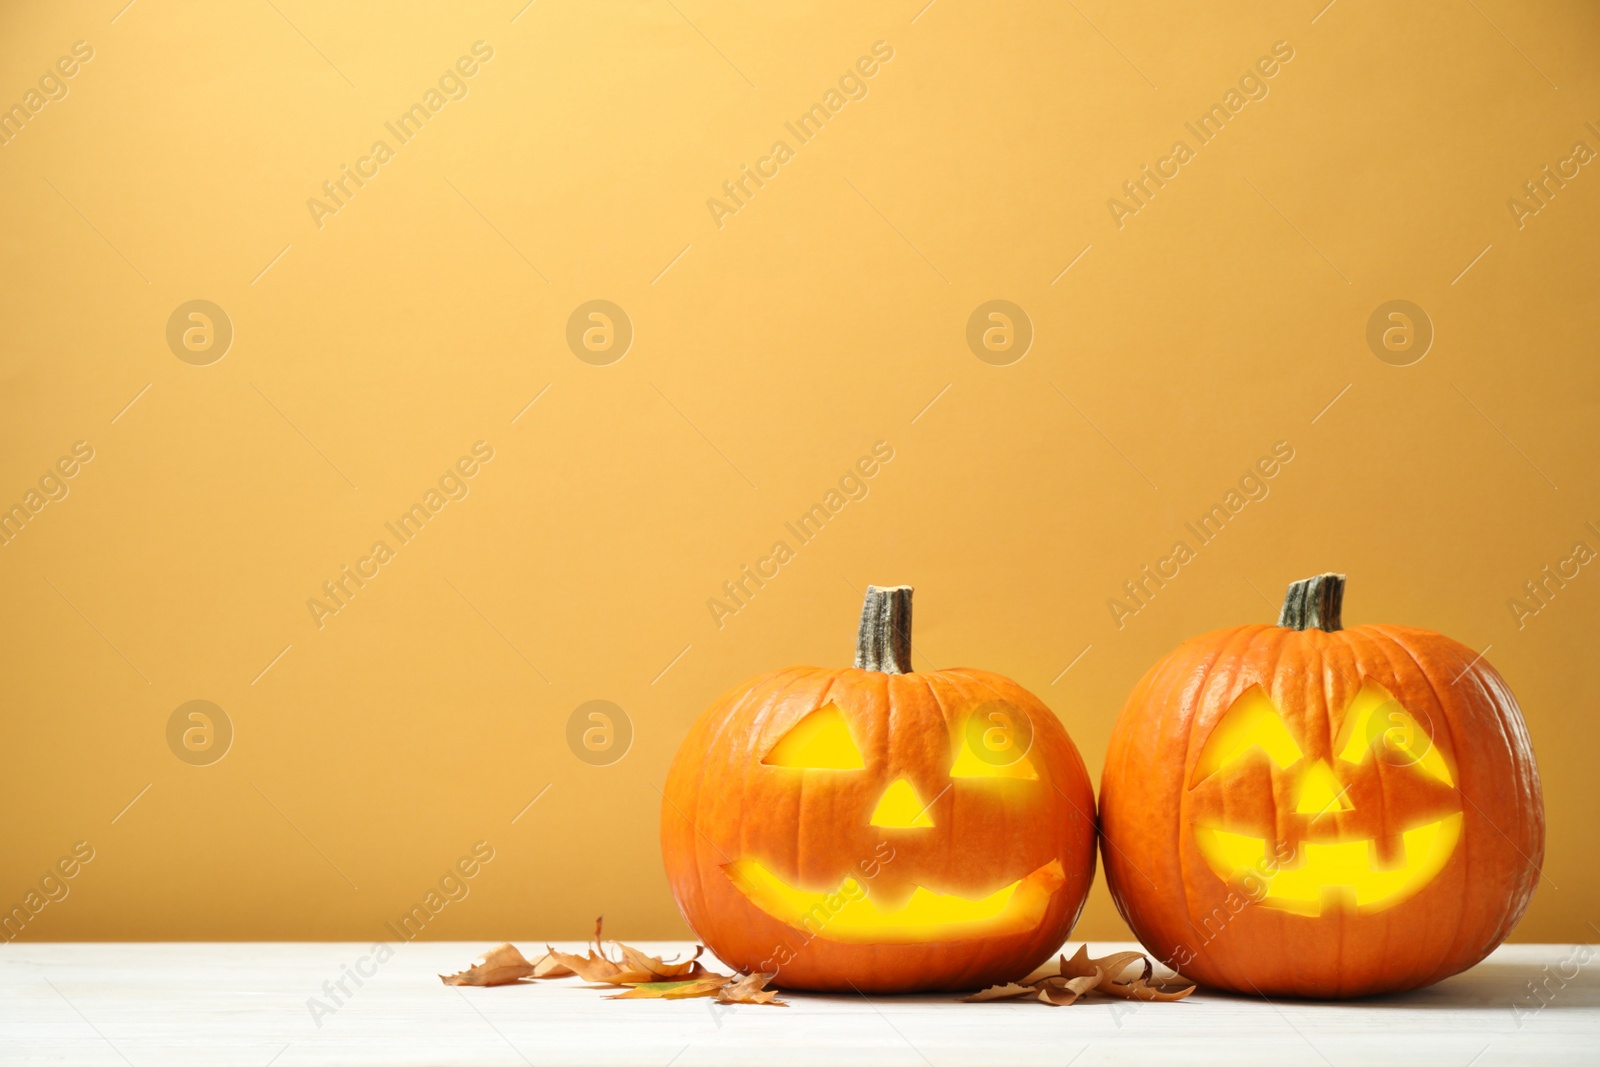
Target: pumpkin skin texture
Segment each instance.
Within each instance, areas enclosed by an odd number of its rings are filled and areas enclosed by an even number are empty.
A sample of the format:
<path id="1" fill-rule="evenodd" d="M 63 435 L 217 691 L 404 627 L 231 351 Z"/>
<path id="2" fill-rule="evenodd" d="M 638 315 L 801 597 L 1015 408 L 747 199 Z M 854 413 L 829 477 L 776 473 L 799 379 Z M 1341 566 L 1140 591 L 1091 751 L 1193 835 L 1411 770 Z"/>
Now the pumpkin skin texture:
<path id="1" fill-rule="evenodd" d="M 1250 624 L 1188 640 L 1149 671 L 1131 694 L 1112 734 L 1102 780 L 1101 809 L 1107 880 L 1119 911 L 1148 950 L 1195 981 L 1249 995 L 1343 998 L 1410 989 L 1434 983 L 1477 963 L 1506 938 L 1525 910 L 1540 876 L 1544 836 L 1542 794 L 1530 742 L 1518 705 L 1503 679 L 1475 651 L 1432 631 L 1385 624 L 1339 629 L 1336 600 L 1330 631 Z"/>
<path id="2" fill-rule="evenodd" d="M 773 984 L 788 989 L 873 993 L 973 989 L 1024 975 L 1057 951 L 1075 923 L 1093 880 L 1096 836 L 1093 791 L 1081 758 L 1062 726 L 1043 703 L 1009 678 L 969 668 L 920 673 L 793 667 L 751 679 L 723 695 L 699 718 L 674 759 L 663 794 L 661 848 L 671 889 L 688 924 L 721 961 L 742 972 L 778 972 Z M 828 707 L 837 708 L 860 755 L 859 766 L 812 768 L 771 763 L 801 721 Z M 997 706 L 1027 720 L 1018 733 L 1031 735 L 1022 763 L 1008 764 L 1014 773 L 997 775 L 960 758 L 972 712 L 985 715 Z M 761 904 L 738 873 L 752 860 L 796 891 L 833 895 L 812 920 L 798 921 Z M 930 927 L 888 928 L 917 910 L 917 896 L 946 895 L 965 909 L 1021 881 L 999 919 L 941 921 Z M 917 798 L 894 825 L 878 825 L 898 790 Z M 838 890 L 853 882 L 865 899 L 842 898 Z"/>

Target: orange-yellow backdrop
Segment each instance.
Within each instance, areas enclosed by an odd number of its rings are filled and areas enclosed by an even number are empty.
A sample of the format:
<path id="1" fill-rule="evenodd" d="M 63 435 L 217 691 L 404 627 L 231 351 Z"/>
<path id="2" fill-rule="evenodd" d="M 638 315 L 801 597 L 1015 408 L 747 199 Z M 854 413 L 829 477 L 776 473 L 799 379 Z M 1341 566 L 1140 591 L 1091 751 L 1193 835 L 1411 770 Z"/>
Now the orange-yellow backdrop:
<path id="1" fill-rule="evenodd" d="M 1057 711 L 1096 773 L 1122 695 L 1157 657 L 1194 632 L 1269 618 L 1286 582 L 1328 568 L 1350 573 L 1346 620 L 1421 624 L 1483 649 L 1520 695 L 1543 774 L 1550 822 L 1546 876 L 1518 938 L 1586 941 L 1600 912 L 1594 852 L 1600 570 L 1577 545 L 1600 550 L 1595 289 L 1600 211 L 1600 11 L 1580 3 L 1112 4 L 573 2 L 166 5 L 9 5 L 0 17 L 3 195 L 0 508 L 15 507 L 0 555 L 5 661 L 0 906 L 22 904 L 79 841 L 94 852 L 13 935 L 33 939 L 378 938 L 479 841 L 494 855 L 427 926 L 426 937 L 583 937 L 598 912 L 619 937 L 686 936 L 659 866 L 657 786 L 692 717 L 732 682 L 782 664 L 846 662 L 865 584 L 915 584 L 919 666 L 980 666 L 1016 677 Z M 1142 606 L 1123 590 L 1281 441 L 1294 458 Z M 894 455 L 807 545 L 784 531 L 880 441 Z M 631 748 L 579 759 L 568 719 L 589 700 L 612 701 L 632 725 Z M 782 538 L 795 555 L 733 614 L 707 605 Z M 614 303 L 611 349 L 568 345 L 568 319 L 591 299 Z M 969 346 L 968 318 L 991 299 L 1014 303 L 1011 347 Z M 386 528 L 444 479 L 437 510 L 407 543 Z M 1101 886 L 1078 932 L 1125 933 Z M 342 606 L 322 590 L 349 565 L 371 576 Z M 206 722 L 173 712 L 194 699 L 220 708 Z M 822 132 L 789 128 L 820 103 Z"/>

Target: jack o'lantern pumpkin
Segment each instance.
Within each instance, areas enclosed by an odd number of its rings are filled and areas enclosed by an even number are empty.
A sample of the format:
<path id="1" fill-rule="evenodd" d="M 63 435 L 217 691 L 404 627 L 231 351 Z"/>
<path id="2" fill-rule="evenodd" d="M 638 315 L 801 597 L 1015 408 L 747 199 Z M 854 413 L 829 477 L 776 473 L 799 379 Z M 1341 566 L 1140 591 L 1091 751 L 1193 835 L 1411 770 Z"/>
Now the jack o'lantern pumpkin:
<path id="1" fill-rule="evenodd" d="M 1147 948 L 1197 982 L 1249 994 L 1348 997 L 1420 987 L 1474 965 L 1505 939 L 1526 908 L 1539 877 L 1544 835 L 1540 784 L 1526 728 L 1509 687 L 1478 653 L 1435 632 L 1387 624 L 1340 628 L 1344 575 L 1327 574 L 1291 585 L 1278 626 L 1248 625 L 1191 639 L 1156 665 L 1134 689 L 1113 731 L 1101 784 L 1102 831 L 1108 883 L 1120 912 Z"/>
<path id="2" fill-rule="evenodd" d="M 1094 873 L 1096 829 L 1092 787 L 1079 753 L 1054 715 L 1040 700 L 1008 678 L 971 668 L 910 673 L 911 588 L 868 588 L 853 669 L 790 667 L 745 681 L 722 696 L 700 717 L 676 755 L 663 792 L 662 847 L 669 883 L 688 925 L 725 964 L 746 972 L 776 972 L 775 985 L 793 989 L 887 993 L 976 988 L 1025 975 L 1060 947 L 1080 913 Z"/>

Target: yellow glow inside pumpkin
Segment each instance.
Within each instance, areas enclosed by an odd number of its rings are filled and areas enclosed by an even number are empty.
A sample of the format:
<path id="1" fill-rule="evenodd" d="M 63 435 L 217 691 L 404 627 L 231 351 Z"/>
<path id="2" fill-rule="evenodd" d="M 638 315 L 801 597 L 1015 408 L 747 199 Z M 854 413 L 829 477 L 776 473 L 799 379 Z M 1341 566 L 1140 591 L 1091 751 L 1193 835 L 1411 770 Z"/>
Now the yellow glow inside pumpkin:
<path id="1" fill-rule="evenodd" d="M 860 749 L 856 745 L 841 711 L 836 704 L 830 703 L 807 715 L 777 742 L 762 760 L 762 764 L 791 768 L 853 770 L 863 769 L 865 765 Z"/>
<path id="2" fill-rule="evenodd" d="M 870 820 L 870 825 L 886 828 L 927 828 L 935 825 L 924 803 L 907 778 L 898 778 L 886 789 Z"/>
<path id="3" fill-rule="evenodd" d="M 1269 861 L 1268 840 L 1234 832 L 1218 824 L 1195 826 L 1194 835 L 1201 854 L 1218 877 L 1244 887 L 1254 903 L 1303 915 L 1316 916 L 1337 909 L 1374 913 L 1406 900 L 1440 873 L 1459 841 L 1463 815 L 1459 812 L 1401 832 L 1403 859 L 1382 865 L 1374 839 L 1317 840 L 1311 830 L 1288 863 Z M 1307 817 L 1308 828 L 1325 814 L 1354 811 L 1332 766 L 1324 760 L 1307 761 L 1266 693 L 1258 685 L 1242 694 L 1216 724 L 1197 758 L 1191 788 L 1257 748 L 1263 749 L 1280 772 L 1289 772 L 1296 800 L 1295 813 Z M 1342 763 L 1360 764 L 1382 745 L 1386 760 L 1451 786 L 1455 783 L 1441 752 L 1418 722 L 1380 684 L 1367 681 L 1346 709 L 1338 740 L 1333 747 Z"/>
<path id="4" fill-rule="evenodd" d="M 1340 787 L 1331 767 L 1324 761 L 1319 760 L 1303 772 L 1300 779 L 1296 813 L 1317 817 L 1333 811 L 1344 811 L 1353 810 L 1353 806 L 1344 796 L 1345 790 Z"/>
<path id="5" fill-rule="evenodd" d="M 1017 710 L 986 705 L 987 711 L 975 721 L 971 718 L 956 734 L 959 742 L 951 773 L 951 778 L 1008 778 L 1037 780 L 1038 773 L 1024 750 L 1024 744 L 1031 744 L 1032 732 L 1029 724 L 1018 724 L 1012 716 L 1025 714 Z"/>
<path id="6" fill-rule="evenodd" d="M 1402 902 L 1435 877 L 1453 852 L 1461 831 L 1462 815 L 1459 811 L 1443 819 L 1402 832 L 1404 858 L 1395 868 L 1379 869 L 1374 841 L 1302 842 L 1295 866 L 1281 865 L 1275 872 L 1267 862 L 1267 843 L 1264 839 L 1232 833 L 1213 826 L 1199 826 L 1195 832 L 1197 843 L 1213 870 L 1228 880 L 1242 879 L 1248 888 L 1251 874 L 1265 885 L 1265 893 L 1255 901 L 1265 906 L 1311 916 L 1350 906 L 1363 913 L 1375 912 Z"/>
<path id="7" fill-rule="evenodd" d="M 1256 685 L 1240 696 L 1213 729 L 1202 749 L 1191 777 L 1191 788 L 1255 748 L 1260 747 L 1279 769 L 1285 769 L 1301 759 L 1303 753 L 1286 728 L 1276 708 L 1261 688 Z"/>
<path id="8" fill-rule="evenodd" d="M 1421 772 L 1447 785 L 1454 786 L 1454 780 L 1440 752 L 1414 718 L 1381 686 L 1367 682 L 1347 709 L 1337 748 L 1340 760 L 1359 764 L 1369 756 L 1376 745 L 1380 744 L 1388 750 L 1389 761 L 1413 766 Z"/>
<path id="9" fill-rule="evenodd" d="M 919 885 L 899 907 L 882 906 L 855 878 L 846 878 L 835 891 L 809 891 L 793 887 L 756 860 L 745 859 L 723 866 L 732 881 L 759 908 L 779 921 L 819 938 L 850 943 L 888 943 L 934 941 L 996 936 L 1032 930 L 1042 922 L 1053 893 L 1066 881 L 1061 861 L 1053 860 L 1023 878 L 977 899 L 933 891 Z"/>

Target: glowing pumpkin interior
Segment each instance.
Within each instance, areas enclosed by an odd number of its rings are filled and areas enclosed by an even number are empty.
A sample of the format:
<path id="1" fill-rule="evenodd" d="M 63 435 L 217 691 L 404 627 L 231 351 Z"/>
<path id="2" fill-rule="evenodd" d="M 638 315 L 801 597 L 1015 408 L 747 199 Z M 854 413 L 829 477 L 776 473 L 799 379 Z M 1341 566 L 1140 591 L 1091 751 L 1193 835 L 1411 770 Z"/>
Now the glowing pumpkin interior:
<path id="1" fill-rule="evenodd" d="M 1194 838 L 1209 867 L 1223 881 L 1250 886 L 1253 904 L 1312 917 L 1340 909 L 1372 914 L 1403 902 L 1435 878 L 1453 853 L 1461 833 L 1462 815 L 1454 776 L 1446 758 L 1420 722 L 1379 685 L 1368 680 L 1345 708 L 1338 734 L 1328 739 L 1327 758 L 1308 752 L 1307 738 L 1296 738 L 1276 706 L 1259 685 L 1242 693 L 1213 727 L 1193 765 L 1188 786 L 1191 793 L 1210 787 L 1214 797 L 1195 821 Z M 1374 775 L 1379 759 L 1421 780 L 1434 801 L 1380 836 L 1349 796 L 1363 775 Z M 1240 777 L 1258 771 L 1264 758 L 1277 796 L 1288 795 L 1279 841 L 1208 812 L 1228 806 L 1214 799 L 1219 790 L 1234 798 L 1257 786 L 1260 780 Z"/>
<path id="2" fill-rule="evenodd" d="M 736 887 L 760 909 L 785 924 L 829 940 L 857 944 L 942 941 L 1025 932 L 1041 924 L 1054 894 L 1067 880 L 1062 863 L 1055 859 L 1012 881 L 973 897 L 918 884 L 903 901 L 878 900 L 855 876 L 815 889 L 790 885 L 759 858 L 747 856 L 722 867 Z M 961 780 L 978 780 L 971 787 L 1014 788 L 1038 780 L 1039 774 L 1027 755 L 1031 734 L 1025 713 L 1000 701 L 976 708 L 952 737 L 951 787 Z M 830 776 L 868 773 L 867 763 L 842 710 L 832 702 L 812 711 L 783 734 L 760 761 L 763 766 L 807 776 L 806 788 L 827 789 Z M 922 797 L 908 777 L 894 774 L 862 819 L 889 835 L 933 831 L 937 826 L 932 810 L 940 797 Z"/>

